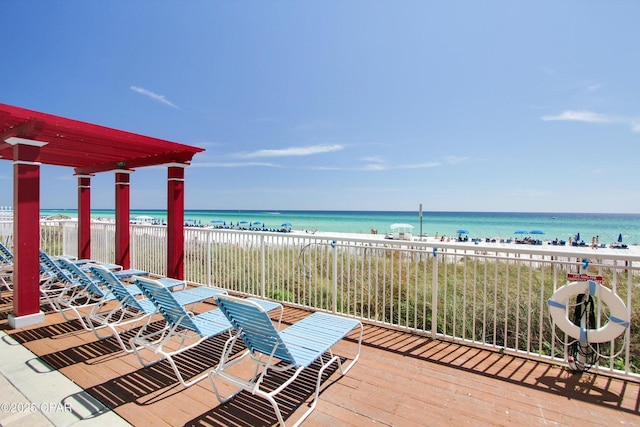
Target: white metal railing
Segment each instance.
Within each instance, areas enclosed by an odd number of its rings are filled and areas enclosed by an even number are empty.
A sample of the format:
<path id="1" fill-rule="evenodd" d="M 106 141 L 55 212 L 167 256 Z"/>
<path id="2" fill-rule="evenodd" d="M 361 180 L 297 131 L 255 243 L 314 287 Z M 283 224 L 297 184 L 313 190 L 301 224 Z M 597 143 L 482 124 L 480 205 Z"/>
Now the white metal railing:
<path id="1" fill-rule="evenodd" d="M 438 339 L 462 341 L 472 345 L 485 346 L 531 357 L 561 362 L 567 359 L 569 338 L 553 326 L 547 308 L 547 301 L 555 290 L 566 283 L 568 273 L 586 272 L 602 276 L 605 284 L 622 298 L 627 307 L 632 307 L 634 289 L 640 282 L 640 257 L 628 251 L 599 251 L 591 248 L 557 247 L 552 248 L 526 245 L 491 243 L 477 245 L 473 243 L 403 241 L 294 233 L 260 232 L 202 228 L 185 228 L 185 279 L 198 284 L 222 287 L 234 292 L 275 299 L 292 305 L 340 313 L 375 323 L 431 336 Z M 166 227 L 131 224 L 131 267 L 163 275 L 166 271 Z M 622 337 L 597 347 L 601 355 L 597 369 L 635 376 L 640 354 L 632 354 L 631 333 L 635 331 L 632 317 L 631 326 Z M 65 222 L 61 228 L 56 222 L 52 232 L 43 232 L 43 246 L 50 245 L 54 254 L 76 254 L 77 226 L 76 222 Z M 114 262 L 115 225 L 92 223 L 92 258 L 99 261 Z M 605 307 L 596 305 L 597 319 L 605 319 L 608 314 Z M 628 308 L 631 317 L 636 311 Z"/>
<path id="2" fill-rule="evenodd" d="M 13 210 L 11 206 L 0 206 L 0 222 L 5 221 L 13 221 Z"/>

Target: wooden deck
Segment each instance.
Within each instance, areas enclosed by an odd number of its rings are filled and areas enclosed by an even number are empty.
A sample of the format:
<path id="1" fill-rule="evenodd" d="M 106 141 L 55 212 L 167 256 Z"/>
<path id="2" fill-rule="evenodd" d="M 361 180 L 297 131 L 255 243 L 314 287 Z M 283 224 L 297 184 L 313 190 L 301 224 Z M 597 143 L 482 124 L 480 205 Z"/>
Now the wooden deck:
<path id="1" fill-rule="evenodd" d="M 323 380 L 321 397 L 316 409 L 305 422 L 304 426 L 352 426 L 377 425 L 407 426 L 476 425 L 546 425 L 587 426 L 640 425 L 640 385 L 637 381 L 592 374 L 572 374 L 557 366 L 453 343 L 437 341 L 376 326 L 366 325 L 361 359 L 345 377 L 333 373 Z M 218 404 L 208 378 L 187 389 L 179 385 L 166 361 L 142 369 L 135 355 L 122 353 L 113 339 L 98 340 L 93 333 L 84 331 L 77 321 L 67 322 L 57 313 L 46 314 L 46 324 L 18 330 L 8 330 L 6 318 L 11 309 L 11 295 L 4 292 L 0 307 L 0 328 L 51 366 L 69 378 L 131 424 L 137 426 L 217 425 L 222 426 L 256 426 L 277 424 L 269 403 L 246 393 L 241 393 L 225 405 Z M 181 366 L 195 374 L 212 368 L 218 361 L 224 338 L 211 339 L 179 358 Z M 310 395 L 313 386 L 298 380 L 282 400 L 287 421 L 293 423 L 304 410 L 304 399 Z M 286 307 L 283 321 L 285 325 L 306 316 L 308 312 Z M 355 348 L 355 341 L 349 340 L 342 344 L 347 351 Z M 302 378 L 313 378 L 313 366 Z M 197 310 L 209 310 L 213 305 L 203 304 Z M 277 375 L 272 380 L 275 384 L 280 380 Z"/>

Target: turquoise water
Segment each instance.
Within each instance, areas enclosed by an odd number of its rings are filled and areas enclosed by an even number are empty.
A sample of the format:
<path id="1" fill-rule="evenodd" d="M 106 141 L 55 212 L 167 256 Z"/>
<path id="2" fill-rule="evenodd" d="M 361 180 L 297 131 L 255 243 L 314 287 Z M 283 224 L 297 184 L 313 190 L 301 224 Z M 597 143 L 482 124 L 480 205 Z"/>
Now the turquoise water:
<path id="1" fill-rule="evenodd" d="M 226 210 L 185 210 L 185 219 L 203 225 L 223 224 L 215 221 L 223 221 L 228 225 L 246 221 L 247 225 L 256 222 L 270 229 L 279 229 L 283 223 L 291 223 L 294 230 L 315 230 L 329 232 L 370 233 L 372 229 L 381 234 L 389 232 L 391 224 L 406 223 L 414 226 L 413 234 L 438 235 L 455 236 L 460 229 L 468 230 L 469 238 L 504 237 L 514 237 L 515 231 L 541 230 L 545 233 L 534 237 L 550 240 L 557 238 L 565 240 L 579 233 L 582 240 L 590 244 L 592 237 L 599 236 L 600 243 L 609 243 L 617 240 L 620 233 L 624 243 L 631 244 L 640 244 L 640 214 L 541 213 L 471 212 L 423 212 L 422 221 L 418 212 L 362 211 L 270 211 L 254 210 L 248 211 Z M 162 220 L 166 218 L 166 212 L 161 210 L 131 210 L 131 217 L 146 215 Z M 92 210 L 92 218 L 114 218 L 114 210 Z M 77 210 L 43 210 L 42 215 L 60 214 L 77 217 Z"/>

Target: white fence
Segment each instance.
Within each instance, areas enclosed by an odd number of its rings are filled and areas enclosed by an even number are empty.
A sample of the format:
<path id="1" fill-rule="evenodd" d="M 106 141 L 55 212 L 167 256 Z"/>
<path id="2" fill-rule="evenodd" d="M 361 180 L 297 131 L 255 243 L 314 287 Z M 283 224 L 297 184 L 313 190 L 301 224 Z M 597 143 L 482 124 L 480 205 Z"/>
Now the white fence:
<path id="1" fill-rule="evenodd" d="M 632 324 L 621 336 L 609 342 L 589 346 L 599 352 L 594 363 L 597 369 L 636 376 L 640 359 L 634 324 L 633 291 L 640 282 L 640 257 L 634 249 L 618 250 L 491 243 L 426 242 L 385 240 L 377 238 L 349 238 L 298 233 L 259 232 L 201 228 L 185 228 L 185 278 L 191 282 L 222 287 L 234 292 L 270 298 L 301 307 L 340 313 L 374 323 L 430 336 L 437 339 L 457 341 L 557 362 L 564 362 L 573 354 L 570 349 L 586 350 L 557 328 L 550 319 L 547 303 L 557 288 L 565 284 L 569 273 L 584 273 L 601 276 L 603 284 L 620 296 L 626 305 Z M 166 270 L 166 227 L 150 225 L 131 225 L 131 267 L 163 275 Z M 43 246 L 55 254 L 77 254 L 77 226 L 75 222 L 51 222 L 42 227 Z M 92 228 L 92 258 L 101 261 L 114 262 L 114 224 L 93 223 Z M 603 326 L 609 315 L 608 308 L 595 301 L 594 316 L 598 326 Z M 585 363 L 585 357 L 576 354 L 578 364 Z"/>

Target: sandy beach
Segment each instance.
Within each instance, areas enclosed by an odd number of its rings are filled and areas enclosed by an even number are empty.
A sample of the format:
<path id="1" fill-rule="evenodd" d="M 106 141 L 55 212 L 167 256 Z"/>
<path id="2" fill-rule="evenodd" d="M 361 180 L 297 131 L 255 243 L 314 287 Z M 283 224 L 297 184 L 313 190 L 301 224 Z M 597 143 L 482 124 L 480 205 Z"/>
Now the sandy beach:
<path id="1" fill-rule="evenodd" d="M 640 246 L 630 245 L 625 249 L 611 248 L 608 244 L 603 247 L 560 245 L 553 245 L 551 241 L 542 240 L 542 244 L 522 244 L 513 242 L 507 243 L 508 238 L 491 238 L 475 242 L 471 241 L 458 241 L 454 238 L 444 238 L 432 236 L 413 237 L 412 240 L 395 240 L 384 234 L 375 234 L 309 231 L 301 230 L 292 230 L 292 234 L 328 239 L 361 240 L 373 240 L 391 244 L 405 245 L 409 244 L 418 245 L 424 244 L 429 247 L 434 247 L 443 249 L 462 250 L 480 253 L 500 252 L 504 254 L 513 253 L 525 253 L 534 255 L 538 257 L 555 256 L 570 257 L 575 254 L 576 258 L 601 259 L 623 259 L 640 257 Z"/>

